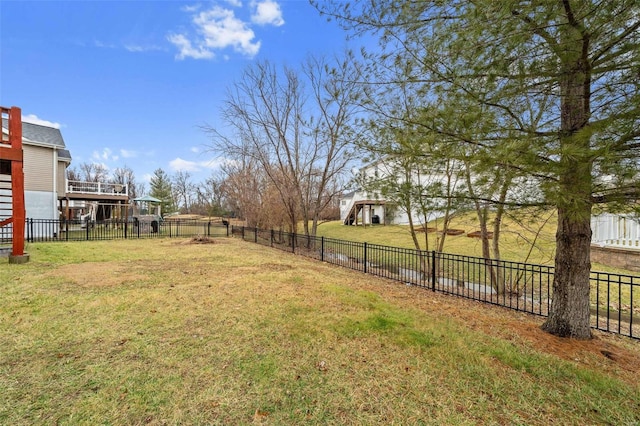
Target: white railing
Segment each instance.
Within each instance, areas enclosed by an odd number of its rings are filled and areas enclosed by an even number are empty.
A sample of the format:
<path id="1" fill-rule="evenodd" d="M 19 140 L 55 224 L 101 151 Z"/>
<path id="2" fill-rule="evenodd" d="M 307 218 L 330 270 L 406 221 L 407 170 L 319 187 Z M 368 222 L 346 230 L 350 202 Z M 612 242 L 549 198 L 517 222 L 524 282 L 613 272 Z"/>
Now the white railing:
<path id="1" fill-rule="evenodd" d="M 127 185 L 112 183 L 93 182 L 75 181 L 67 181 L 67 193 L 83 193 L 88 194 L 111 195 L 128 195 L 128 189 Z"/>
<path id="2" fill-rule="evenodd" d="M 592 239 L 592 243 L 603 246 L 640 249 L 640 218 L 626 215 L 618 215 L 606 213 L 591 217 Z"/>

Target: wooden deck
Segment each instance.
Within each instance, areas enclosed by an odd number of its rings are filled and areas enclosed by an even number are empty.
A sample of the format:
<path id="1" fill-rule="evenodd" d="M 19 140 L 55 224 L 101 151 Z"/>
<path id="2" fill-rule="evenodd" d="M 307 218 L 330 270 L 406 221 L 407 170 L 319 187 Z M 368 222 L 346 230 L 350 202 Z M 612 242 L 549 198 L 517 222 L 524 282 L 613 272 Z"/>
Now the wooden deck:
<path id="1" fill-rule="evenodd" d="M 358 218 L 361 212 L 365 207 L 369 207 L 382 205 L 386 204 L 384 200 L 370 200 L 359 200 L 354 202 L 350 210 L 343 223 L 346 225 L 359 225 Z M 372 223 L 363 223 L 363 225 L 367 225 Z"/>

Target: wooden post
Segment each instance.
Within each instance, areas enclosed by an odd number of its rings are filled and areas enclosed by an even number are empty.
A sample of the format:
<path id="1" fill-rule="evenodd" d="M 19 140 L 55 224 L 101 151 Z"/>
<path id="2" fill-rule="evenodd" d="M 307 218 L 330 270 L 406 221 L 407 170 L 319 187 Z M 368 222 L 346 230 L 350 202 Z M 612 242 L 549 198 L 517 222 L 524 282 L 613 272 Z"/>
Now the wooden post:
<path id="1" fill-rule="evenodd" d="M 21 110 L 17 107 L 6 108 L 0 107 L 3 116 L 8 112 L 8 139 L 9 147 L 4 146 L 0 148 L 0 159 L 11 161 L 12 216 L 11 218 L 12 228 L 12 252 L 9 258 L 10 263 L 27 263 L 28 257 L 24 252 L 25 223 L 26 217 L 24 191 L 23 153 L 22 144 L 22 131 Z"/>

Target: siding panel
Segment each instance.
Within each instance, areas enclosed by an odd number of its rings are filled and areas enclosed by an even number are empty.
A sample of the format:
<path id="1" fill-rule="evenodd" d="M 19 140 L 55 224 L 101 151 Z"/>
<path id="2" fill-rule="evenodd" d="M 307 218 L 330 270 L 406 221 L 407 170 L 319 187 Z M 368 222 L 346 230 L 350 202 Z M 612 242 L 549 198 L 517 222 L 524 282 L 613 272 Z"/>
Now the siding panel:
<path id="1" fill-rule="evenodd" d="M 25 191 L 40 191 L 53 192 L 53 155 L 54 151 L 52 149 L 28 145 L 23 145 L 24 161 L 23 167 L 25 180 Z"/>
<path id="2" fill-rule="evenodd" d="M 59 160 L 57 168 L 57 178 L 56 185 L 58 197 L 63 197 L 66 192 L 65 182 L 66 168 L 66 163 Z"/>

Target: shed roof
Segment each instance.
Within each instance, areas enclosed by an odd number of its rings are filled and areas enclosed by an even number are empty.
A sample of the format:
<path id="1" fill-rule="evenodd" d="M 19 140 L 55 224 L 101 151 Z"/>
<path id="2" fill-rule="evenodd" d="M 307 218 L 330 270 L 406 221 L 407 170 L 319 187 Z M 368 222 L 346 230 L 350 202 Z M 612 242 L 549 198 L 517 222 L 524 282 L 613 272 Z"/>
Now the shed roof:
<path id="1" fill-rule="evenodd" d="M 162 201 L 158 199 L 149 195 L 144 195 L 146 196 L 139 197 L 134 199 L 134 201 L 149 202 L 154 202 L 158 203 Z"/>

